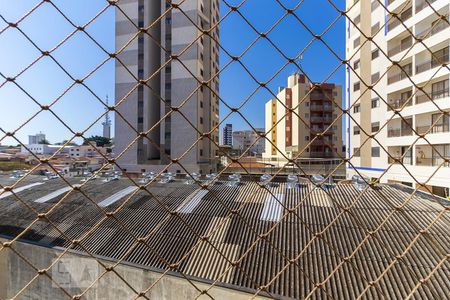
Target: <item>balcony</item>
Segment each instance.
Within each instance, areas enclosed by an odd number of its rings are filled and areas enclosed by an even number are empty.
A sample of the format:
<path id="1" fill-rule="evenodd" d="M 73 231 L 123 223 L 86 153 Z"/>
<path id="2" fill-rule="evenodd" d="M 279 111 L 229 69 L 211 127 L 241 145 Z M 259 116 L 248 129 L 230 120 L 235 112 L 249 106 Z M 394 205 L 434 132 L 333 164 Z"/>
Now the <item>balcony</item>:
<path id="1" fill-rule="evenodd" d="M 450 26 L 447 22 L 443 20 L 439 20 L 437 24 L 432 25 L 428 27 L 424 30 L 417 34 L 417 39 L 422 39 L 422 40 L 432 36 L 444 30 Z"/>
<path id="2" fill-rule="evenodd" d="M 433 93 L 428 93 L 424 94 L 416 95 L 415 103 L 418 104 L 425 103 L 431 101 L 438 100 L 450 96 L 449 89 L 444 89 L 446 90 L 431 92 Z"/>
<path id="3" fill-rule="evenodd" d="M 444 159 L 440 157 L 436 157 L 432 158 L 428 157 L 422 158 L 416 157 L 416 165 L 419 166 L 426 166 L 435 167 L 440 166 L 445 167 L 449 167 L 449 163 L 444 161 Z"/>
<path id="4" fill-rule="evenodd" d="M 413 75 L 411 70 L 403 70 L 393 75 L 388 76 L 388 85 L 389 85 L 407 78 Z"/>
<path id="5" fill-rule="evenodd" d="M 388 23 L 387 28 L 388 32 L 392 30 L 404 22 L 412 17 L 412 6 L 401 13 L 399 19 L 395 17 L 392 17 L 390 21 Z"/>
<path id="6" fill-rule="evenodd" d="M 436 124 L 431 128 L 430 129 L 431 125 L 427 126 L 417 126 L 416 128 L 416 132 L 419 134 L 432 134 L 449 132 L 449 124 Z"/>
<path id="7" fill-rule="evenodd" d="M 312 116 L 310 119 L 311 123 L 323 123 L 324 118 L 321 116 Z"/>
<path id="8" fill-rule="evenodd" d="M 312 152 L 314 151 L 310 152 L 310 157 L 313 158 L 330 158 L 334 157 L 334 156 L 333 152 L 325 151 L 321 151 L 317 152 L 317 151 Z"/>
<path id="9" fill-rule="evenodd" d="M 418 74 L 429 70 L 442 65 L 445 64 L 449 63 L 449 55 L 443 55 L 445 56 L 436 57 L 428 60 L 420 64 L 416 65 L 416 74 Z"/>
<path id="10" fill-rule="evenodd" d="M 416 4 L 415 9 L 416 14 L 431 4 L 435 2 L 437 0 L 416 0 Z"/>
<path id="11" fill-rule="evenodd" d="M 395 47 L 391 48 L 393 49 L 388 50 L 388 56 L 391 57 L 397 54 L 410 48 L 411 48 L 412 44 L 412 38 L 411 38 L 406 41 L 402 43 L 401 43 Z"/>
<path id="12" fill-rule="evenodd" d="M 390 129 L 388 127 L 388 137 L 397 137 L 408 136 L 412 136 L 413 131 L 412 130 L 411 128 L 407 128 L 401 129 L 402 128 Z"/>
<path id="13" fill-rule="evenodd" d="M 394 109 L 399 109 L 406 105 L 407 106 L 411 106 L 412 104 L 412 99 L 410 98 L 403 99 L 399 98 L 401 99 L 394 99 L 388 100 L 388 105 L 387 110 L 390 111 Z"/>

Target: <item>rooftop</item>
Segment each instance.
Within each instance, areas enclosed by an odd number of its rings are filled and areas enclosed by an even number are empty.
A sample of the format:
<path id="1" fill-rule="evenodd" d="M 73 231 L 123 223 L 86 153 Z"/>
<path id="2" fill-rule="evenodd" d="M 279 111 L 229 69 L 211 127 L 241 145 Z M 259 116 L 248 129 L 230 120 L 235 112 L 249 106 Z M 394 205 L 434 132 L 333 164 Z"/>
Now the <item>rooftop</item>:
<path id="1" fill-rule="evenodd" d="M 81 191 L 73 191 L 62 201 L 62 197 L 70 191 L 62 180 L 43 181 L 40 176 L 28 176 L 16 191 L 23 203 L 7 192 L 0 193 L 0 235 L 10 239 L 16 236 L 37 219 L 37 213 L 45 213 L 59 203 L 47 216 L 64 234 L 59 233 L 45 220 L 36 221 L 23 236 L 22 241 L 35 243 L 44 247 L 62 247 L 116 260 L 125 256 L 125 262 L 142 268 L 165 271 L 169 264 L 179 264 L 174 274 L 181 272 L 186 275 L 229 287 L 253 292 L 266 284 L 269 296 L 304 298 L 313 290 L 313 297 L 349 298 L 355 298 L 364 292 L 368 298 L 405 298 L 414 288 L 421 278 L 426 278 L 436 268 L 431 280 L 418 287 L 414 294 L 419 298 L 444 298 L 450 287 L 450 264 L 448 258 L 450 251 L 450 219 L 445 206 L 422 194 L 411 195 L 411 191 L 396 185 L 380 185 L 380 189 L 370 189 L 362 193 L 350 184 L 335 185 L 325 190 L 305 182 L 295 189 L 287 189 L 286 184 L 280 181 L 270 188 L 262 188 L 259 183 L 247 180 L 238 187 L 229 187 L 220 180 L 203 191 L 198 185 L 189 185 L 177 180 L 168 184 L 152 183 L 146 191 L 138 190 L 129 179 L 106 182 L 98 179 L 82 186 Z M 0 174 L 1 186 L 13 184 L 16 180 Z M 90 230 L 91 234 L 75 247 L 70 241 L 78 239 Z M 138 243 L 134 250 L 127 253 L 139 237 L 145 237 L 145 243 Z M 114 217 L 106 217 L 105 212 L 115 212 Z M 79 179 L 69 179 L 71 184 L 80 183 Z M 425 235 L 419 232 L 430 226 Z M 96 206 L 82 192 L 94 201 Z"/>

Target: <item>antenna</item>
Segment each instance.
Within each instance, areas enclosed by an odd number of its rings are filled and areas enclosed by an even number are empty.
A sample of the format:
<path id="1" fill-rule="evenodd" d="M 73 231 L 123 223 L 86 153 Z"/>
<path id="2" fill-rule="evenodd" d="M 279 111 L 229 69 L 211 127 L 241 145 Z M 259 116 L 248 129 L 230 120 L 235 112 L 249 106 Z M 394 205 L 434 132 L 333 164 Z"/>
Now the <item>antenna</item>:
<path id="1" fill-rule="evenodd" d="M 104 125 L 110 126 L 111 124 L 111 120 L 109 114 L 109 98 L 107 94 L 106 97 L 106 104 L 108 107 L 104 109 L 108 111 L 107 112 L 105 116 L 105 121 L 101 124 Z"/>

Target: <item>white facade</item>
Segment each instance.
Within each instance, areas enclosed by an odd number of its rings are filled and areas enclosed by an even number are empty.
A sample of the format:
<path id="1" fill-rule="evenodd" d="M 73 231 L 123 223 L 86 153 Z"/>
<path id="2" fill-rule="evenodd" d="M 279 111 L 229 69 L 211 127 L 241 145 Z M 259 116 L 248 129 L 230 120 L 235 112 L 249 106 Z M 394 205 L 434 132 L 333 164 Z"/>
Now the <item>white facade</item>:
<path id="1" fill-rule="evenodd" d="M 444 195 L 449 192 L 443 188 L 450 188 L 450 167 L 443 159 L 450 157 L 450 143 L 449 118 L 441 113 L 450 111 L 449 82 L 449 68 L 441 66 L 449 62 L 450 29 L 448 21 L 441 19 L 435 12 L 448 18 L 450 4 L 448 0 L 428 1 L 432 7 L 424 0 L 390 0 L 386 2 L 388 10 L 398 14 L 402 22 L 392 18 L 377 0 L 347 1 L 348 14 L 356 26 L 347 20 L 347 58 L 351 67 L 347 71 L 347 105 L 353 120 L 347 119 L 347 157 L 351 158 L 347 174 L 349 178 L 358 172 L 373 178 L 378 178 L 382 182 L 399 182 L 431 191 Z M 367 36 L 372 36 L 372 43 L 364 38 L 360 30 Z M 366 85 L 373 85 L 373 90 L 368 89 Z M 417 41 L 414 37 L 422 39 L 423 43 Z M 412 38 L 407 29 L 414 33 Z M 402 164 L 397 163 L 396 159 L 401 160 Z M 398 62 L 399 68 L 392 62 Z M 376 136 L 371 138 L 365 134 Z"/>
<path id="2" fill-rule="evenodd" d="M 36 144 L 28 144 L 30 145 L 26 145 L 26 149 L 23 145 L 21 148 L 21 153 L 26 154 L 33 153 L 37 155 L 52 155 L 58 151 L 63 146 L 57 145 Z M 66 146 L 61 150 L 60 154 L 64 153 L 68 153 L 72 147 L 73 146 Z"/>
<path id="3" fill-rule="evenodd" d="M 233 149 L 244 151 L 248 150 L 247 154 L 252 156 L 256 155 L 260 155 L 264 152 L 265 146 L 265 139 L 260 135 L 264 133 L 264 129 L 256 128 L 256 132 L 252 130 L 236 131 L 232 133 L 233 139 Z"/>

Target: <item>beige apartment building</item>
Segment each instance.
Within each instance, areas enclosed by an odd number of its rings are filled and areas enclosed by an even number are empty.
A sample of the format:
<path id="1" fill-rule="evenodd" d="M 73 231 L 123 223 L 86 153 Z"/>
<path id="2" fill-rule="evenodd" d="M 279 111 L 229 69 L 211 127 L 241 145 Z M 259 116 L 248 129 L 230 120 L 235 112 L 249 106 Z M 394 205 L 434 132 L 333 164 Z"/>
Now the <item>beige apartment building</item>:
<path id="1" fill-rule="evenodd" d="M 170 11 L 170 1 L 160 0 L 126 0 L 117 4 L 121 9 L 116 11 L 116 49 L 121 51 L 116 62 L 116 105 L 120 102 L 115 118 L 115 155 L 119 155 L 126 149 L 118 160 L 118 164 L 128 172 L 157 171 L 167 166 L 173 159 L 177 159 L 188 172 L 213 172 L 217 167 L 217 152 L 218 136 L 219 102 L 217 95 L 219 91 L 219 47 L 217 42 L 219 38 L 219 0 L 185 0 Z M 175 164 L 169 170 L 173 172 L 186 172 L 179 165 Z M 137 142 L 133 143 L 139 133 L 150 131 L 147 137 L 139 137 Z M 136 85 L 141 80 L 148 80 L 146 85 Z M 206 137 L 202 137 L 203 133 L 207 133 L 215 143 Z M 174 106 L 178 111 L 168 114 Z M 140 28 L 145 29 L 135 37 Z M 209 29 L 209 35 L 201 32 Z"/>
<path id="2" fill-rule="evenodd" d="M 280 89 L 276 97 L 265 104 L 265 120 L 266 136 L 265 151 L 262 158 L 283 163 L 290 159 L 324 159 L 341 158 L 345 155 L 342 149 L 342 112 L 340 108 L 342 101 L 342 87 L 331 83 L 315 84 L 309 81 L 304 75 L 296 73 L 288 78 L 288 86 Z"/>
<path id="3" fill-rule="evenodd" d="M 450 39 L 449 14 L 450 2 L 446 0 L 386 0 L 387 10 L 376 0 L 347 1 L 348 15 L 355 25 L 347 20 L 347 55 L 351 68 L 347 68 L 347 103 L 352 119 L 347 119 L 347 156 L 351 158 L 347 170 L 347 176 L 351 177 L 358 172 L 382 182 L 396 182 L 423 189 L 425 185 L 434 193 L 448 197 L 450 185 L 450 172 L 449 163 L 444 160 L 450 158 L 450 136 L 448 111 L 450 110 L 449 85 L 449 51 Z M 368 41 L 364 36 L 371 37 L 372 42 Z M 391 17 L 396 14 L 401 20 Z M 373 134 L 375 138 L 368 137 Z"/>

